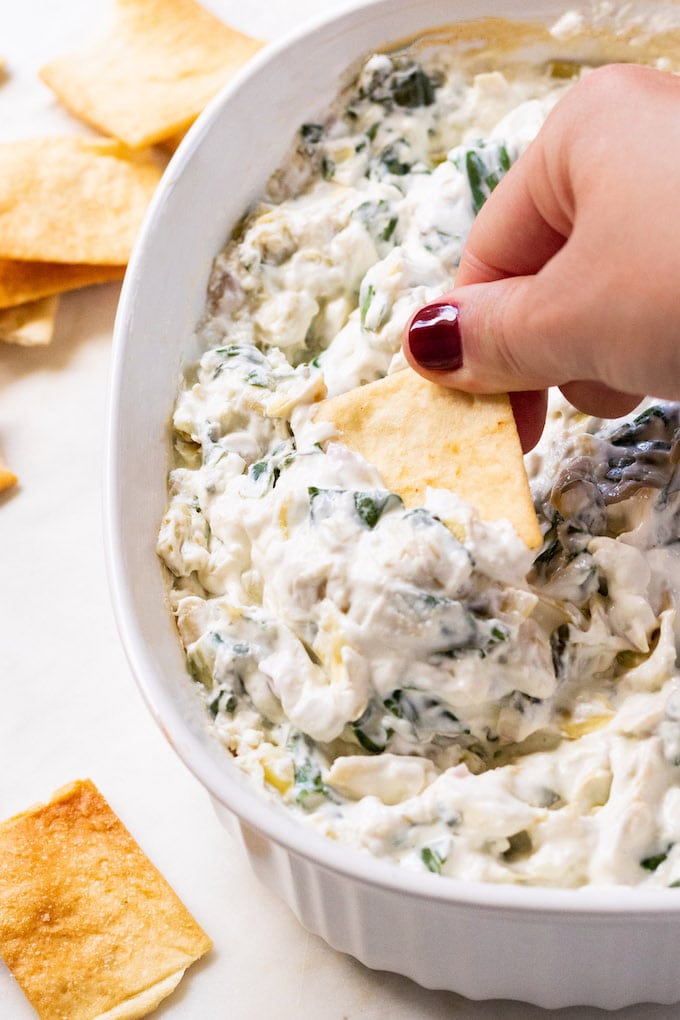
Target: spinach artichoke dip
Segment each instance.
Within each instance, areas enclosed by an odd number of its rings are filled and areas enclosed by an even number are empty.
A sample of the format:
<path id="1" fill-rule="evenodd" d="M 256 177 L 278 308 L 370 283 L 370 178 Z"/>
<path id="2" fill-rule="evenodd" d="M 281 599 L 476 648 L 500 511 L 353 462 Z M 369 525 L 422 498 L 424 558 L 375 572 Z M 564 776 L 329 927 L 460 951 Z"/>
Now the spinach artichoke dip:
<path id="1" fill-rule="evenodd" d="M 538 131 L 548 112 L 583 69 L 541 63 L 532 73 L 466 72 L 453 48 L 442 45 L 371 56 L 329 111 L 301 127 L 290 158 L 215 261 L 200 337 L 205 353 L 183 380 L 173 417 L 176 458 L 157 550 L 173 576 L 170 598 L 191 673 L 206 704 L 206 722 L 260 788 L 328 837 L 407 867 L 470 880 L 576 887 L 592 882 L 680 886 L 680 682 L 676 668 L 680 517 L 680 415 L 677 407 L 652 403 L 636 417 L 610 424 L 578 414 L 555 398 L 541 446 L 526 460 L 545 541 L 538 552 L 528 550 L 507 522 L 485 523 L 451 491 L 429 489 L 422 507 L 408 510 L 371 465 L 334 439 L 332 425 L 314 420 L 315 403 L 403 368 L 401 333 L 413 310 L 450 289 L 468 230 L 486 198 Z"/>

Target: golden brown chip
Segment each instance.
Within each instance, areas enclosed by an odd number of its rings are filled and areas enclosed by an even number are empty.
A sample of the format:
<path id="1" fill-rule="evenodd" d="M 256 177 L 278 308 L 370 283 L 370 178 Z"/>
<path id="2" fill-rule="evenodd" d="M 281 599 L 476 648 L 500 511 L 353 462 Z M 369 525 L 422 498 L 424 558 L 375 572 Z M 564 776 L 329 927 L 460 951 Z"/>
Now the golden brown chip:
<path id="1" fill-rule="evenodd" d="M 8 259 L 0 261 L 0 309 L 11 307 L 51 295 L 95 284 L 121 279 L 124 274 L 124 266 L 66 264 L 47 262 L 35 262 Z"/>
<path id="2" fill-rule="evenodd" d="M 132 153 L 118 142 L 110 140 L 101 141 L 77 137 L 49 137 L 39 139 L 0 144 L 0 258 L 63 263 L 125 265 L 147 206 L 161 175 L 161 168 L 150 154 Z"/>
<path id="3" fill-rule="evenodd" d="M 0 825 L 0 953 L 42 1020 L 128 1020 L 146 1015 L 176 986 L 186 968 L 208 950 L 212 943 L 124 827 L 91 781 L 78 781 L 57 791 L 49 803 L 34 807 Z"/>
<path id="4" fill-rule="evenodd" d="M 322 402 L 314 418 L 335 424 L 339 440 L 378 469 L 387 488 L 399 494 L 408 507 L 422 506 L 427 487 L 449 489 L 476 508 L 483 520 L 490 521 L 507 518 L 527 545 L 533 548 L 541 543 L 541 534 L 532 501 L 513 414 L 507 395 L 472 395 L 438 386 L 424 379 L 410 368 Z"/>
<path id="5" fill-rule="evenodd" d="M 101 39 L 84 52 L 55 59 L 40 70 L 41 77 L 75 115 L 135 148 L 155 143 L 187 128 L 221 87 L 264 44 L 227 26 L 193 0 L 117 0 L 115 24 Z"/>
<path id="6" fill-rule="evenodd" d="M 25 346 L 35 346 L 49 344 L 53 337 L 58 305 L 58 296 L 51 296 L 6 309 L 0 309 L 0 341 Z"/>
<path id="7" fill-rule="evenodd" d="M 169 155 L 173 155 L 186 135 L 186 130 L 182 130 L 161 140 L 159 144 L 162 150 Z"/>
<path id="8" fill-rule="evenodd" d="M 18 480 L 16 475 L 2 464 L 0 464 L 0 493 L 1 493 L 17 484 Z"/>

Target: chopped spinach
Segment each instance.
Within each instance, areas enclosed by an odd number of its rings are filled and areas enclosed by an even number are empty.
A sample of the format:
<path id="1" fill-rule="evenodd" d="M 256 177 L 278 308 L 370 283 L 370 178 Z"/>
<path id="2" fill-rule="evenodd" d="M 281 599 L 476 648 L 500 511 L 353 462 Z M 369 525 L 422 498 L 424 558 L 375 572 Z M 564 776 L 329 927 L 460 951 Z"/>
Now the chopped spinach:
<path id="1" fill-rule="evenodd" d="M 308 486 L 308 495 L 310 503 L 310 515 L 313 522 L 316 522 L 329 516 L 331 511 L 330 506 L 339 493 L 340 495 L 344 490 L 321 489 L 315 486 Z"/>
<path id="2" fill-rule="evenodd" d="M 365 322 L 372 300 L 375 295 L 375 287 L 370 283 L 367 288 L 361 303 L 360 316 L 361 325 L 364 326 Z"/>
<path id="3" fill-rule="evenodd" d="M 420 855 L 422 861 L 429 871 L 436 874 L 441 874 L 443 866 L 446 860 L 435 847 L 429 846 L 421 848 Z"/>
<path id="4" fill-rule="evenodd" d="M 351 731 L 358 742 L 365 750 L 372 754 L 377 754 L 384 751 L 393 733 L 392 729 L 384 724 L 385 715 L 382 703 L 376 699 L 371 699 L 366 709 L 358 719 L 351 724 Z"/>
<path id="5" fill-rule="evenodd" d="M 268 383 L 266 378 L 261 372 L 256 369 L 252 369 L 245 375 L 245 380 L 250 386 L 261 388 L 268 388 Z"/>
<path id="6" fill-rule="evenodd" d="M 215 349 L 215 353 L 220 355 L 224 358 L 233 358 L 241 356 L 254 364 L 261 365 L 266 363 L 265 355 L 254 345 L 246 344 L 232 344 L 225 347 Z"/>
<path id="7" fill-rule="evenodd" d="M 262 478 L 264 481 L 264 488 L 258 490 L 258 494 L 262 494 L 270 488 L 274 488 L 280 476 L 281 468 L 272 460 L 265 460 L 257 462 L 249 467 L 248 476 L 258 483 Z"/>
<path id="8" fill-rule="evenodd" d="M 571 656 L 571 646 L 569 640 L 570 629 L 568 624 L 562 624 L 551 633 L 550 641 L 553 669 L 558 680 L 563 680 L 567 675 L 568 666 Z"/>
<path id="9" fill-rule="evenodd" d="M 630 422 L 617 427 L 609 436 L 609 441 L 614 445 L 631 446 L 643 441 L 661 441 L 669 447 L 674 432 L 678 425 L 678 409 L 659 405 L 653 405 L 639 414 Z"/>
<path id="10" fill-rule="evenodd" d="M 309 758 L 308 759 L 301 764 L 295 763 L 294 770 L 295 788 L 296 792 L 295 799 L 298 804 L 306 810 L 313 810 L 318 807 L 320 802 L 328 798 L 329 791 L 327 785 L 323 782 L 320 770 Z"/>
<path id="11" fill-rule="evenodd" d="M 364 749 L 373 754 L 382 753 L 385 749 L 387 743 L 378 743 L 370 737 L 361 727 L 358 723 L 353 723 L 352 729 L 359 743 Z"/>
<path id="12" fill-rule="evenodd" d="M 491 628 L 491 638 L 490 643 L 494 644 L 507 641 L 509 636 L 509 630 L 500 623 L 496 623 Z"/>
<path id="13" fill-rule="evenodd" d="M 374 528 L 384 513 L 403 506 L 401 498 L 396 494 L 379 490 L 367 492 L 361 491 L 351 492 L 347 490 L 335 489 L 321 489 L 310 485 L 308 491 L 312 519 L 316 521 L 328 516 L 332 512 L 331 507 L 336 500 L 347 498 L 351 495 L 354 510 L 364 525 L 370 529 Z"/>
<path id="14" fill-rule="evenodd" d="M 391 217 L 385 227 L 381 232 L 379 236 L 381 240 L 386 241 L 391 240 L 398 222 L 398 217 Z"/>
<path id="15" fill-rule="evenodd" d="M 313 144 L 318 143 L 322 137 L 324 132 L 324 128 L 323 125 L 314 123 L 306 123 L 301 126 L 300 131 L 301 136 L 304 141 Z"/>
<path id="16" fill-rule="evenodd" d="M 324 800 L 337 800 L 333 792 L 323 781 L 320 766 L 317 761 L 312 743 L 301 731 L 294 731 L 288 741 L 287 746 L 293 758 L 294 768 L 295 796 L 296 803 L 306 811 L 314 811 Z"/>
<path id="17" fill-rule="evenodd" d="M 400 155 L 398 149 L 393 145 L 389 145 L 383 151 L 380 156 L 380 161 L 388 172 L 396 176 L 404 176 L 410 172 L 413 164 L 405 161 Z"/>
<path id="18" fill-rule="evenodd" d="M 387 711 L 399 719 L 405 719 L 411 722 L 415 721 L 418 716 L 417 710 L 403 689 L 395 689 L 384 701 L 384 705 Z"/>
<path id="19" fill-rule="evenodd" d="M 393 493 L 380 491 L 368 492 L 362 492 L 353 493 L 355 510 L 362 521 L 369 529 L 374 529 L 384 512 L 404 506 L 400 497 Z"/>
<path id="20" fill-rule="evenodd" d="M 248 470 L 248 477 L 257 483 L 261 483 L 258 487 L 258 495 L 262 494 L 271 488 L 275 487 L 283 469 L 289 466 L 296 458 L 298 454 L 293 441 L 289 440 L 278 444 L 267 459 L 260 460 L 251 465 Z"/>
<path id="21" fill-rule="evenodd" d="M 372 201 L 362 202 L 353 212 L 353 216 L 361 221 L 372 238 L 377 241 L 389 242 L 392 238 L 398 223 L 398 218 L 390 215 L 390 207 L 386 199 L 381 199 L 376 202 Z"/>
<path id="22" fill-rule="evenodd" d="M 563 519 L 559 513 L 555 512 L 549 529 L 544 536 L 542 550 L 534 560 L 534 566 L 549 564 L 562 548 L 559 538 L 558 528 Z"/>
<path id="23" fill-rule="evenodd" d="M 233 692 L 226 688 L 221 687 L 217 689 L 207 703 L 208 710 L 214 720 L 220 711 L 233 714 L 237 706 L 237 700 Z"/>
<path id="24" fill-rule="evenodd" d="M 455 162 L 460 168 L 465 170 L 470 188 L 474 213 L 478 213 L 486 200 L 498 184 L 503 175 L 510 169 L 511 161 L 506 146 L 501 142 L 479 142 L 477 145 L 462 149 L 455 158 Z"/>
<path id="25" fill-rule="evenodd" d="M 415 109 L 432 105 L 435 100 L 436 89 L 440 83 L 438 79 L 430 76 L 413 60 L 402 57 L 395 57 L 389 63 L 375 70 L 370 79 L 359 91 L 359 99 L 369 99 L 373 102 L 384 106 L 386 110 L 396 106 L 406 109 Z"/>
<path id="26" fill-rule="evenodd" d="M 411 688 L 400 688 L 392 692 L 383 702 L 384 707 L 390 715 L 399 720 L 395 727 L 402 737 L 413 739 L 421 744 L 433 743 L 441 745 L 460 741 L 470 733 L 461 723 L 445 702 L 427 692 Z"/>
<path id="27" fill-rule="evenodd" d="M 417 64 L 412 67 L 401 71 L 395 71 L 391 83 L 391 92 L 395 103 L 399 106 L 409 108 L 415 108 L 432 105 L 435 100 L 435 85 L 432 79 Z"/>
<path id="28" fill-rule="evenodd" d="M 644 869 L 650 871 L 656 871 L 659 866 L 666 860 L 674 844 L 672 842 L 665 851 L 645 858 L 640 861 L 640 866 Z"/>

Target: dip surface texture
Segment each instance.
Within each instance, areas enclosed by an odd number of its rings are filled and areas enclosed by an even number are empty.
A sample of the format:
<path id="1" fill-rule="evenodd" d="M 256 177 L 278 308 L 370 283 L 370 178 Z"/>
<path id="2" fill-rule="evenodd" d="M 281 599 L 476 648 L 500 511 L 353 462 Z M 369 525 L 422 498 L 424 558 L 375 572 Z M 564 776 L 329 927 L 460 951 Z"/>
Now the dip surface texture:
<path id="1" fill-rule="evenodd" d="M 206 704 L 206 720 L 257 785 L 328 836 L 404 866 L 467 879 L 574 887 L 590 883 L 680 885 L 680 688 L 676 668 L 680 490 L 677 407 L 653 404 L 635 418 L 610 425 L 578 414 L 555 399 L 542 445 L 527 460 L 545 541 L 538 555 L 528 550 L 507 522 L 485 523 L 452 492 L 429 489 L 422 507 L 408 510 L 371 465 L 337 441 L 331 424 L 313 421 L 315 403 L 403 368 L 401 333 L 413 310 L 450 288 L 469 227 L 487 196 L 529 143 L 570 81 L 552 67 L 467 74 L 451 46 L 372 56 L 329 112 L 301 128 L 290 158 L 215 262 L 200 336 L 206 351 L 184 380 L 173 416 L 176 458 L 157 550 L 173 576 L 171 601 L 191 673 Z"/>

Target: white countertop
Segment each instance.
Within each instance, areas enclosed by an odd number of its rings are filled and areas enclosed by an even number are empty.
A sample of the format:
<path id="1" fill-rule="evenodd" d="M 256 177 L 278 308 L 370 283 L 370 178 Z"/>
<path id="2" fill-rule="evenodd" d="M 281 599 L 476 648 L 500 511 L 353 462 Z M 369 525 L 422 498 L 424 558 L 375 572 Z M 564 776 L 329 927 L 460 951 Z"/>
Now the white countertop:
<path id="1" fill-rule="evenodd" d="M 110 606 L 103 551 L 101 511 L 105 415 L 113 322 L 119 288 L 109 284 L 62 298 L 54 341 L 50 347 L 25 349 L 0 344 L 0 453 L 20 478 L 20 486 L 0 500 L 0 819 L 12 815 L 77 777 L 91 777 L 131 831 L 213 939 L 214 951 L 189 971 L 175 994 L 153 1015 L 168 1020 L 293 1020 L 305 1015 L 320 1020 L 493 1020 L 531 1020 L 547 1014 L 525 1004 L 469 1002 L 453 994 L 427 991 L 398 976 L 372 972 L 302 930 L 286 907 L 260 886 L 214 814 L 208 795 L 171 750 L 142 703 L 122 650 Z M 4 0 L 0 52 L 9 64 L 10 77 L 0 88 L 0 140 L 84 129 L 61 110 L 34 72 L 48 58 L 77 46 L 106 18 L 108 0 L 35 0 L 11 5 Z M 338 0 L 250 0 L 212 0 L 205 4 L 237 27 L 271 40 L 310 16 L 344 5 Z M 0 962 L 0 1019 L 35 1020 L 35 1014 Z M 637 1006 L 617 1015 L 638 1020 L 680 1017 L 680 1007 Z M 558 1014 L 586 1019 L 604 1014 L 595 1009 L 573 1009 Z"/>

